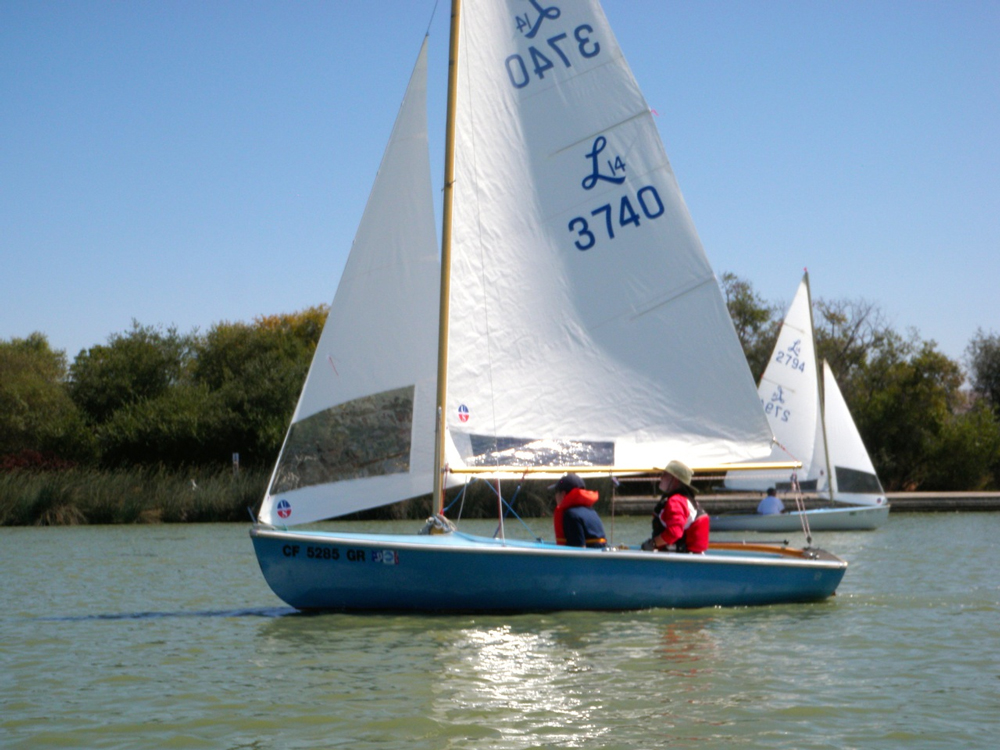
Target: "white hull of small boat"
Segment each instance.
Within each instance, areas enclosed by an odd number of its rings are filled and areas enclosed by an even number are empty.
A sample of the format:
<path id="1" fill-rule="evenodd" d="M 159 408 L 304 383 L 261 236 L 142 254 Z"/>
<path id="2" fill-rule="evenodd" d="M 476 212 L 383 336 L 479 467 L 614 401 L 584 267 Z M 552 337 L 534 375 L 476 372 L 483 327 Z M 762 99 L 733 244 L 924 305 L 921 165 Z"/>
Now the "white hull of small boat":
<path id="1" fill-rule="evenodd" d="M 839 531 L 874 530 L 886 522 L 889 512 L 889 504 L 878 506 L 849 506 L 841 508 L 825 508 L 766 515 L 754 514 L 730 514 L 711 517 L 711 531 L 797 532 L 803 530 L 802 515 L 806 516 L 811 531 Z"/>

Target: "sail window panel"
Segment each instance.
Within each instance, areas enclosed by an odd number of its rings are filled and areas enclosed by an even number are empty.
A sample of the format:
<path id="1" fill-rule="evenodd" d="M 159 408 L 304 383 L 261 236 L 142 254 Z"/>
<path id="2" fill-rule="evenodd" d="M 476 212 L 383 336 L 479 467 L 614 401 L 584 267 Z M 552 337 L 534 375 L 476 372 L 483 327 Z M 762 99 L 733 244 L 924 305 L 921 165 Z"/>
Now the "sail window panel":
<path id="1" fill-rule="evenodd" d="M 292 425 L 277 468 L 271 495 L 306 487 L 353 479 L 409 472 L 415 387 L 408 386 L 367 396 L 337 405 L 312 415 Z"/>
<path id="2" fill-rule="evenodd" d="M 844 467 L 835 467 L 838 491 L 844 493 L 867 494 L 882 494 L 883 490 L 878 479 L 875 474 Z"/>
<path id="3" fill-rule="evenodd" d="M 818 480 L 814 479 L 801 481 L 799 483 L 797 489 L 803 492 L 816 492 L 818 489 Z M 778 482 L 773 484 L 773 485 L 777 491 L 791 492 L 797 487 L 790 482 Z"/>
<path id="4" fill-rule="evenodd" d="M 466 457 L 466 463 L 471 466 L 488 466 L 492 465 L 511 466 L 614 466 L 614 442 L 581 441 L 550 439 L 530 439 L 469 434 L 473 455 Z"/>

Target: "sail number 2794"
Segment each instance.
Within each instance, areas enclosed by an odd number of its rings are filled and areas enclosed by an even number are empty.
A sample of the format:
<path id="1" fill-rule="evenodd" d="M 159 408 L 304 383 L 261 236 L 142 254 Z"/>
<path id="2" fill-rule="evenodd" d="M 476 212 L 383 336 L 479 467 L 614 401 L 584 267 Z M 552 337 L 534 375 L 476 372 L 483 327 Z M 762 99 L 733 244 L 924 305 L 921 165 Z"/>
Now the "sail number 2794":
<path id="1" fill-rule="evenodd" d="M 783 351 L 776 352 L 775 361 L 778 364 L 782 364 L 790 368 L 801 372 L 805 372 L 805 360 L 798 357 L 791 353 Z"/>

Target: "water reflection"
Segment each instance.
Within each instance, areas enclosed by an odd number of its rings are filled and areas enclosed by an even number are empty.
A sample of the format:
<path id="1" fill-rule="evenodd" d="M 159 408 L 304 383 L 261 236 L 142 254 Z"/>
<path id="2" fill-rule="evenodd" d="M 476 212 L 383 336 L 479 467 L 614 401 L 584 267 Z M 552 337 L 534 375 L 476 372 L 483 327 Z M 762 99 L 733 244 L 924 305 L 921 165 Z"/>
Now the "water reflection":
<path id="1" fill-rule="evenodd" d="M 661 635 L 661 644 L 655 651 L 656 657 L 665 663 L 665 672 L 671 676 L 688 678 L 701 673 L 709 674 L 711 670 L 710 664 L 717 651 L 717 640 L 709 629 L 715 618 L 708 616 L 695 616 L 672 620 L 665 626 Z"/>
<path id="2" fill-rule="evenodd" d="M 579 613 L 510 616 L 302 615 L 274 618 L 260 624 L 254 648 L 256 667 L 279 681 L 286 680 L 335 700 L 340 720 L 351 726 L 351 710 L 366 716 L 420 717 L 447 735 L 462 735 L 467 747 L 518 748 L 589 745 L 618 737 L 655 736 L 662 740 L 696 744 L 703 738 L 730 734 L 732 722 L 724 717 L 726 707 L 757 706 L 769 696 L 742 687 L 742 680 L 732 680 L 742 665 L 756 672 L 754 657 L 745 665 L 739 649 L 753 641 L 757 630 L 789 618 L 802 623 L 803 610 L 769 610 L 675 612 Z"/>
<path id="3" fill-rule="evenodd" d="M 506 746 L 530 747 L 539 745 L 572 744 L 573 740 L 600 738 L 609 731 L 594 717 L 601 712 L 602 701 L 600 692 L 595 690 L 593 654 L 579 631 L 569 627 L 558 618 L 515 618 L 516 625 L 504 623 L 463 628 L 454 633 L 455 637 L 441 648 L 437 657 L 441 678 L 436 687 L 435 715 L 442 721 L 451 722 L 462 714 L 469 720 L 485 720 Z"/>

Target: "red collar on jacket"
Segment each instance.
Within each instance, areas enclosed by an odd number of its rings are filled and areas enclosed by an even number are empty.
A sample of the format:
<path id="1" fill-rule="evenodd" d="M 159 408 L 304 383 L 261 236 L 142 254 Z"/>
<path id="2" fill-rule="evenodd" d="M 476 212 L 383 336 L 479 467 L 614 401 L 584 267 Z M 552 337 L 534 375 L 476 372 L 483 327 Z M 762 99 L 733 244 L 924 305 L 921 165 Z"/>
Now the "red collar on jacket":
<path id="1" fill-rule="evenodd" d="M 564 510 L 569 507 L 580 506 L 592 507 L 598 500 L 600 494 L 596 491 L 574 488 L 566 493 L 555 510 Z"/>

